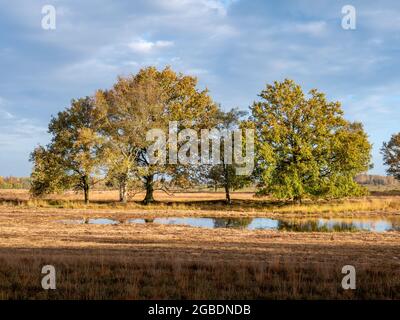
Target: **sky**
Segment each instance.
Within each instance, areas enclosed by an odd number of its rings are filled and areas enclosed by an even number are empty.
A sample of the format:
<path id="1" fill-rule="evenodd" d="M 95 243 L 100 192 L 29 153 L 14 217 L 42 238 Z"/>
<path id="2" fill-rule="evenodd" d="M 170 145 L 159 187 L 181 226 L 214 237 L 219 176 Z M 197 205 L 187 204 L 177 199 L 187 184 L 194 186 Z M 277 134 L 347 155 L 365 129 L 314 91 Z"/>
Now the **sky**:
<path id="1" fill-rule="evenodd" d="M 199 88 L 208 88 L 213 99 L 227 110 L 233 107 L 247 110 L 267 84 L 289 78 L 300 84 L 306 92 L 314 87 L 326 93 L 329 100 L 341 101 L 347 120 L 363 122 L 373 146 L 373 174 L 384 174 L 385 170 L 379 150 L 383 142 L 389 140 L 391 135 L 400 131 L 400 1 L 340 0 L 163 0 L 130 1 L 90 0 L 16 0 L 12 1 L 0 0 L 0 176 L 29 176 L 31 168 L 29 155 L 36 145 L 49 143 L 47 128 L 51 116 L 69 106 L 71 99 L 91 95 L 98 89 L 109 89 L 118 77 L 137 72 L 140 68 L 153 65 L 159 68 L 171 66 L 174 70 L 199 77 Z M 356 8 L 356 30 L 342 29 L 342 7 L 349 4 Z M 56 30 L 42 29 L 42 7 L 51 4 L 56 10 Z"/>

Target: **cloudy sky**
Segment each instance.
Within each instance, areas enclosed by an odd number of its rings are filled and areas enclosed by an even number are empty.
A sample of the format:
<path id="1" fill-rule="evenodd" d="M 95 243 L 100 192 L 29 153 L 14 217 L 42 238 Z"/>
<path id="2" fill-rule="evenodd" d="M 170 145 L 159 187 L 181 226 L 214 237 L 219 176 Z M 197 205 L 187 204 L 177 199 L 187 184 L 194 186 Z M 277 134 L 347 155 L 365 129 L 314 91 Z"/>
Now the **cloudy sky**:
<path id="1" fill-rule="evenodd" d="M 150 1 L 68 0 L 0 0 L 0 175 L 28 175 L 30 171 L 29 154 L 36 144 L 48 142 L 47 125 L 51 116 L 68 106 L 71 99 L 93 94 L 96 88 L 109 88 L 119 75 L 134 73 L 144 66 L 153 65 L 161 68 L 169 64 L 176 70 L 198 76 L 200 87 L 208 87 L 214 99 L 226 109 L 233 107 L 248 109 L 266 83 L 291 77 L 307 90 L 315 87 L 327 93 L 329 99 L 342 101 L 347 119 L 362 121 L 374 145 L 373 158 L 375 168 L 370 172 L 384 174 L 379 148 L 384 140 L 388 140 L 391 134 L 400 131 L 400 1 L 340 0 L 283 0 L 279 1 L 253 0 L 156 0 Z M 349 3 L 356 8 L 357 18 L 356 30 L 345 30 L 341 27 L 342 7 Z M 57 11 L 56 30 L 44 30 L 41 25 L 43 5 L 53 5 Z"/>

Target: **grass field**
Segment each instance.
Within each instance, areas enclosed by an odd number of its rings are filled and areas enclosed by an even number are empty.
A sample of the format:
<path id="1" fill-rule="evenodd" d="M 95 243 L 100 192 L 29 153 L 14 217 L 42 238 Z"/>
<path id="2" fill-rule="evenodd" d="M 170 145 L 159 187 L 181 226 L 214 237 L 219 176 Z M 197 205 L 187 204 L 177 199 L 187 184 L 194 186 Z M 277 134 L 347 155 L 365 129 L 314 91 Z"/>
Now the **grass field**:
<path id="1" fill-rule="evenodd" d="M 94 192 L 92 205 L 85 207 L 79 199 L 79 195 L 71 193 L 37 201 L 30 200 L 26 191 L 2 190 L 0 196 L 0 299 L 243 299 L 376 299 L 400 299 L 400 232 L 286 232 L 270 230 L 207 229 L 184 226 L 148 224 L 93 225 L 85 224 L 65 224 L 57 222 L 62 219 L 109 218 L 120 220 L 143 217 L 182 216 L 242 217 L 251 216 L 293 217 L 326 216 L 365 217 L 399 215 L 400 197 L 383 195 L 337 201 L 295 205 L 276 202 L 269 199 L 253 199 L 252 193 L 234 193 L 234 205 L 227 207 L 222 203 L 223 193 L 187 193 L 168 198 L 158 193 L 155 198 L 161 202 L 148 207 L 134 201 L 125 206 L 112 203 L 118 197 L 115 192 Z M 41 267 L 48 264 L 54 265 L 57 271 L 57 289 L 48 291 L 41 289 Z M 341 270 L 344 265 L 355 265 L 357 273 L 357 290 L 343 290 L 341 286 L 342 275 Z"/>
<path id="2" fill-rule="evenodd" d="M 277 216 L 282 215 L 286 217 L 292 215 L 297 218 L 301 215 L 310 216 L 349 216 L 392 215 L 400 215 L 400 192 L 394 191 L 387 191 L 366 197 L 335 200 L 306 201 L 302 204 L 296 204 L 275 200 L 268 197 L 255 197 L 254 192 L 236 192 L 232 193 L 233 204 L 228 206 L 224 203 L 225 194 L 221 192 L 184 192 L 168 195 L 163 192 L 155 192 L 155 204 L 145 205 L 141 203 L 145 194 L 136 194 L 127 205 L 118 202 L 118 191 L 93 191 L 91 197 L 91 203 L 86 206 L 82 200 L 82 194 L 75 192 L 68 192 L 62 195 L 54 195 L 45 197 L 41 199 L 32 199 L 27 190 L 0 190 L 0 206 L 9 207 L 29 208 L 33 210 L 48 209 L 69 209 L 80 210 L 120 212 L 154 212 L 159 214 L 182 211 L 185 216 L 198 215 L 228 216 L 232 215 L 245 216 L 267 216 L 272 215 Z"/>

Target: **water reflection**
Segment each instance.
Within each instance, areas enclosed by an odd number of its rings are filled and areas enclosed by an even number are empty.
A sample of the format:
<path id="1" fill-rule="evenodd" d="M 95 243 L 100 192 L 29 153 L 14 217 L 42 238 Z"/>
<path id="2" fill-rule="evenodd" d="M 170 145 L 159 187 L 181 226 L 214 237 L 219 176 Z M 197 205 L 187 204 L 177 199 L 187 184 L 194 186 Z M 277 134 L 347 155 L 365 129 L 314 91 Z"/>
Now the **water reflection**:
<path id="1" fill-rule="evenodd" d="M 128 223 L 147 223 L 177 225 L 185 225 L 204 228 L 228 228 L 254 230 L 275 230 L 295 232 L 343 232 L 366 231 L 382 232 L 387 231 L 400 231 L 400 219 L 363 220 L 351 219 L 296 219 L 292 220 L 261 218 L 156 218 L 154 219 L 134 219 L 128 220 Z"/>
<path id="2" fill-rule="evenodd" d="M 392 221 L 392 225 L 390 230 L 393 231 L 400 231 L 400 218 L 397 219 L 393 220 Z"/>
<path id="3" fill-rule="evenodd" d="M 214 218 L 214 228 L 235 228 L 244 229 L 248 227 L 252 222 L 253 218 Z"/>
<path id="4" fill-rule="evenodd" d="M 256 230 L 275 230 L 295 232 L 343 232 L 366 231 L 380 232 L 391 231 L 400 231 L 400 218 L 372 219 L 291 219 L 249 218 L 203 218 L 181 217 L 169 217 L 167 218 L 129 219 L 126 221 L 122 221 L 101 218 L 93 219 L 71 220 L 66 220 L 58 221 L 67 224 L 91 224 L 112 225 L 124 223 L 137 224 L 154 224 L 177 225 L 184 225 L 205 228 L 226 228 Z"/>
<path id="5" fill-rule="evenodd" d="M 326 232 L 331 231 L 338 232 L 351 231 L 362 230 L 362 228 L 357 228 L 353 223 L 349 223 L 340 221 L 326 221 L 318 220 L 296 221 L 286 221 L 280 220 L 278 223 L 278 230 L 292 231 L 297 232 Z"/>
<path id="6" fill-rule="evenodd" d="M 116 220 L 111 219 L 107 219 L 100 218 L 96 219 L 88 219 L 84 222 L 87 224 L 91 224 L 108 225 L 112 225 L 119 224 L 120 222 Z"/>

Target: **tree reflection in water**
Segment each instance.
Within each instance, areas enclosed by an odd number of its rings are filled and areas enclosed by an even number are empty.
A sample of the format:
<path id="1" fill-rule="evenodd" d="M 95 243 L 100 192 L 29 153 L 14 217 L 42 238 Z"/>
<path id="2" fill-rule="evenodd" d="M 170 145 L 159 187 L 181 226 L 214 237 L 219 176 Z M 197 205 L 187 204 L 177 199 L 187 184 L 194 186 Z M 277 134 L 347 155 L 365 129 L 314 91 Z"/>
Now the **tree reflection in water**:
<path id="1" fill-rule="evenodd" d="M 251 218 L 214 218 L 214 227 L 217 228 L 239 228 L 243 229 L 248 227 L 251 223 L 253 219 Z"/>
<path id="2" fill-rule="evenodd" d="M 392 226 L 390 230 L 391 231 L 400 231 L 400 219 L 395 219 L 397 220 L 390 221 L 392 222 Z"/>
<path id="3" fill-rule="evenodd" d="M 333 231 L 338 232 L 351 231 L 355 231 L 358 229 L 353 223 L 341 222 L 326 223 L 326 222 L 321 223 L 319 220 L 305 220 L 307 221 L 295 220 L 291 221 L 279 220 L 278 223 L 278 230 L 290 231 L 297 232 L 326 232 Z"/>

